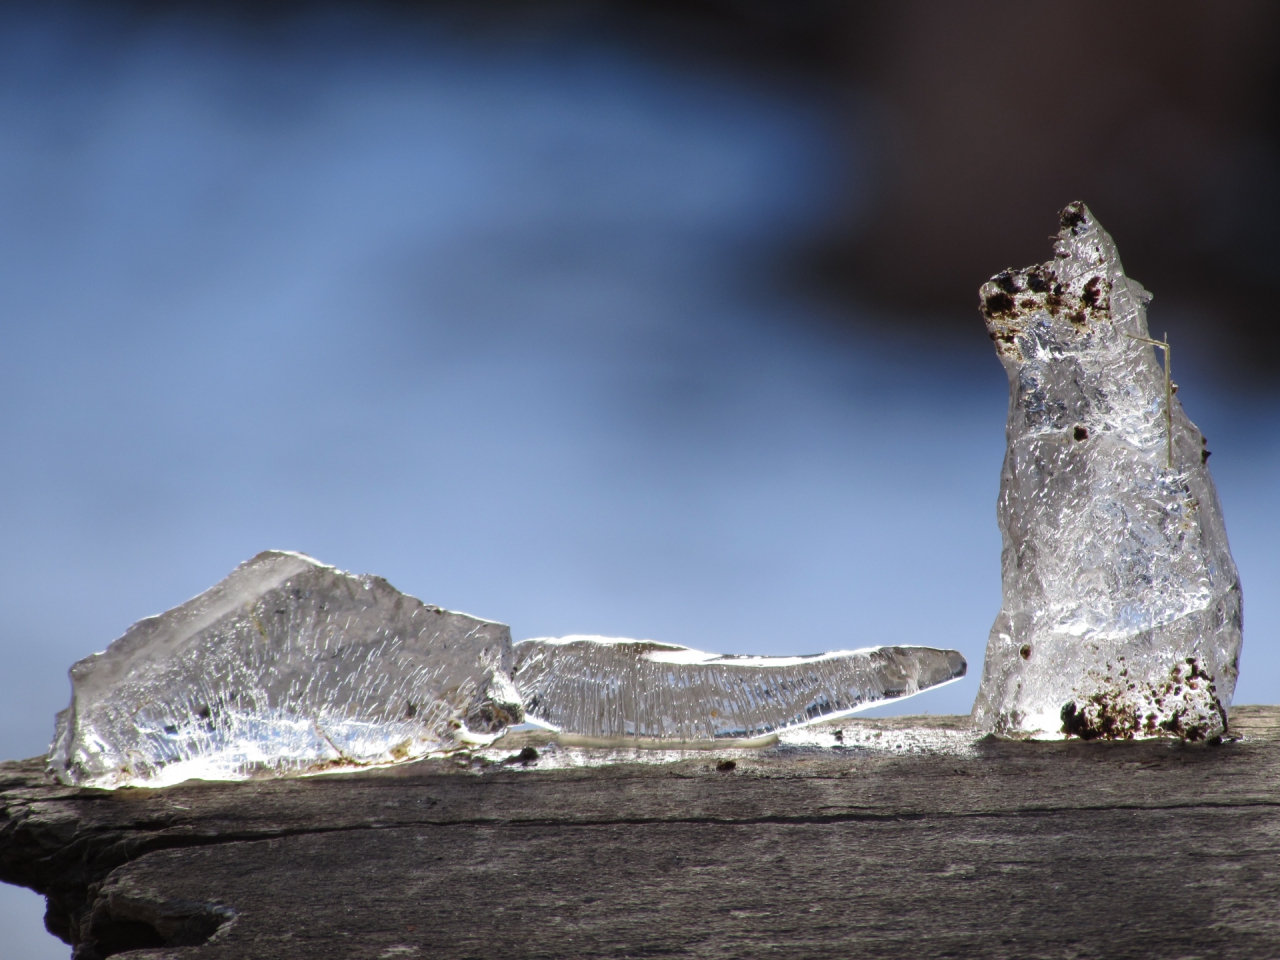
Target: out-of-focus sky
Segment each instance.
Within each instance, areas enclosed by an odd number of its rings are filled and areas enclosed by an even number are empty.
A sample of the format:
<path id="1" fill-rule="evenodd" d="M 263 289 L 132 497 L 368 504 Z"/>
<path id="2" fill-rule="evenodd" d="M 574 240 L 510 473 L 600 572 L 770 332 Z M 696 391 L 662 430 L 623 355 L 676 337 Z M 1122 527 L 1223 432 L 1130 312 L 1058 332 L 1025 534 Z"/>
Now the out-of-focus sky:
<path id="1" fill-rule="evenodd" d="M 347 570 L 376 573 L 426 601 L 509 623 L 516 638 L 584 633 L 651 638 L 722 652 L 786 655 L 893 642 L 958 647 L 970 661 L 969 679 L 880 712 L 968 712 L 1000 591 L 996 498 L 1008 390 L 975 308 L 823 295 L 796 280 L 798 253 L 858 224 L 875 231 L 887 99 L 807 73 L 672 55 L 603 28 L 480 29 L 462 19 L 342 5 L 255 21 L 179 7 L 44 6 L 0 9 L 0 598 L 0 757 L 40 754 L 70 693 L 65 670 L 140 619 L 190 598 L 262 548 L 299 549 Z M 1277 495 L 1280 491 L 1280 403 L 1269 387 L 1223 377 L 1212 349 L 1176 351 L 1183 404 L 1206 434 L 1246 597 L 1246 644 L 1236 702 L 1280 701 Z M 26 931 L 0 943 L 0 957 L 66 956 L 37 926 L 37 898 L 0 887 L 0 928 Z M 1163 304 L 1158 286 L 1150 321 L 1210 341 L 1194 297 Z M 1045 207 L 1032 259 L 1047 259 L 1056 208 Z"/>

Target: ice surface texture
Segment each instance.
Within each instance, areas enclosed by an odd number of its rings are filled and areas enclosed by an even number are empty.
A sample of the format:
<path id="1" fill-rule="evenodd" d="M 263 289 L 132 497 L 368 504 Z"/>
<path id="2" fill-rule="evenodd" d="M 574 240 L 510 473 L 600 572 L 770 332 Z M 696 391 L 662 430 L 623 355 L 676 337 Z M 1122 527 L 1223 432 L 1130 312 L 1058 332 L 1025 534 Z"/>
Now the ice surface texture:
<path id="1" fill-rule="evenodd" d="M 137 623 L 105 651 L 72 666 L 73 703 L 59 715 L 50 768 L 64 782 L 88 786 L 161 785 L 194 777 L 230 780 L 394 762 L 494 739 L 508 723 L 522 720 L 521 705 L 510 679 L 512 648 L 507 626 L 439 609 L 402 594 L 380 578 L 345 574 L 298 553 L 260 553 L 211 589 L 175 609 Z"/>
<path id="2" fill-rule="evenodd" d="M 1135 738 L 1168 735 L 1199 739 L 1221 735 L 1236 679 L 1242 636 L 1242 596 L 1215 489 L 1208 471 L 1205 440 L 1174 397 L 1168 410 L 1164 375 L 1153 347 L 1133 338 L 1147 338 L 1146 291 L 1123 272 L 1114 244 L 1082 203 L 1064 208 L 1053 262 L 999 274 L 981 288 L 981 309 L 1010 383 L 1010 404 L 998 512 L 1002 537 L 1003 605 L 990 634 L 974 716 L 979 728 L 1010 736 Z M 1169 460 L 1166 412 L 1171 414 L 1172 467 Z"/>
<path id="3" fill-rule="evenodd" d="M 138 622 L 106 650 L 72 666 L 73 703 L 59 715 L 49 768 L 65 783 L 93 787 L 161 786 L 193 778 L 228 780 L 320 772 L 405 761 L 491 742 L 524 717 L 523 691 L 535 719 L 570 736 L 611 741 L 648 738 L 688 741 L 754 736 L 915 692 L 965 675 L 965 662 L 957 652 L 918 647 L 890 647 L 795 658 L 723 657 L 663 644 L 576 637 L 522 642 L 517 667 L 508 627 L 424 604 L 375 577 L 349 575 L 300 554 L 270 551 L 257 555 L 205 593 L 161 615 Z"/>
<path id="4" fill-rule="evenodd" d="M 731 738 L 752 739 L 788 726 L 839 716 L 963 677 L 967 666 L 959 652 L 925 647 L 893 646 L 798 657 L 725 656 L 654 642 L 592 637 L 529 640 L 516 644 L 516 682 L 529 718 L 585 739 L 603 741 L 636 738 L 690 742 Z"/>

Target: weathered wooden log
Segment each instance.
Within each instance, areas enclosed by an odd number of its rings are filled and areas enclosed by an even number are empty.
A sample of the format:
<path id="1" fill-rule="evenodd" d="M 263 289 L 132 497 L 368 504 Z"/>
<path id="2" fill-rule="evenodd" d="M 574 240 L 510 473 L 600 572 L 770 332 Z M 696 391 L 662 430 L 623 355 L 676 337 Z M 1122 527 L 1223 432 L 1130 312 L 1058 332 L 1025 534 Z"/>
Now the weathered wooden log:
<path id="1" fill-rule="evenodd" d="M 100 791 L 66 788 L 45 777 L 41 760 L 0 763 L 0 879 L 33 888 L 49 897 L 48 926 L 87 960 L 148 948 L 147 958 L 627 957 L 631 956 L 780 957 L 1274 957 L 1280 949 L 1280 707 L 1245 707 L 1231 713 L 1233 739 L 1219 744 L 974 741 L 964 734 L 967 717 L 843 722 L 846 743 L 886 742 L 887 748 L 789 749 L 686 754 L 675 762 L 571 766 L 582 753 L 555 747 L 512 753 L 508 764 L 449 758 L 353 774 L 242 783 L 189 783 L 161 790 Z"/>

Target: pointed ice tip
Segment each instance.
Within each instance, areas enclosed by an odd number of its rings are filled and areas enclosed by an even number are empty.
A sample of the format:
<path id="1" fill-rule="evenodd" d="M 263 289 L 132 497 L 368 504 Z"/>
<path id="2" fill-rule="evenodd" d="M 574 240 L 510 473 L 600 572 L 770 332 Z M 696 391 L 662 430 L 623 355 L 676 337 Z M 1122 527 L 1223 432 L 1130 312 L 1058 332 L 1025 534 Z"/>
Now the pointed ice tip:
<path id="1" fill-rule="evenodd" d="M 1079 235 L 1091 224 L 1097 223 L 1088 207 L 1081 201 L 1076 201 L 1069 204 L 1059 212 L 1060 228 L 1060 236 Z"/>

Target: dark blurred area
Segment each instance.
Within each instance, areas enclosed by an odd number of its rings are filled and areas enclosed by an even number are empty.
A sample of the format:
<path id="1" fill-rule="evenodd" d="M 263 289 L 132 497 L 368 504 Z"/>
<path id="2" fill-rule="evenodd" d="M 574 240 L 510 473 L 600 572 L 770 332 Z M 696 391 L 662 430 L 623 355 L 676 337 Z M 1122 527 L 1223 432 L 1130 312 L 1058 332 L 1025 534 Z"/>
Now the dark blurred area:
<path id="1" fill-rule="evenodd" d="M 857 105 L 857 124 L 864 124 L 868 99 L 874 116 L 873 190 L 800 260 L 801 271 L 824 289 L 894 314 L 931 317 L 940 323 L 970 322 L 977 285 L 1001 267 L 1029 265 L 1047 259 L 1046 235 L 1056 230 L 1053 212 L 1075 199 L 1085 200 L 1119 241 L 1128 271 L 1161 297 L 1162 318 L 1222 376 L 1274 386 L 1278 382 L 1269 347 L 1280 260 L 1280 46 L 1277 35 L 1280 8 L 1264 0 L 1160 0 L 1039 2 L 1022 0 L 880 0 L 851 3 L 702 4 L 703 17 L 718 15 L 739 34 L 752 33 L 756 49 L 743 48 L 744 63 L 789 64 L 829 86 L 831 95 Z"/>
<path id="2" fill-rule="evenodd" d="M 909 1 L 862 5 L 837 27 L 845 35 L 846 81 L 877 99 L 883 118 L 878 188 L 870 209 L 823 252 L 824 276 L 848 291 L 903 309 L 933 309 L 951 317 L 973 302 L 975 284 L 1001 266 L 1023 266 L 1047 259 L 1044 236 L 1054 230 L 1051 212 L 1073 199 L 1084 199 L 1118 240 L 1128 271 L 1156 293 L 1162 305 L 1180 301 L 1181 329 L 1220 368 L 1275 383 L 1267 345 L 1280 260 L 1280 240 L 1273 225 L 1280 214 L 1280 119 L 1276 5 L 1259 0 L 1224 3 L 1172 0 L 950 3 Z"/>
<path id="3" fill-rule="evenodd" d="M 1129 272 L 1160 296 L 1161 320 L 1215 372 L 1235 384 L 1268 387 L 1280 383 L 1267 345 L 1280 254 L 1280 94 L 1280 10 L 1264 0 L 1029 1 L 866 0 L 843 3 L 823 0 L 673 1 L 658 3 L 510 3 L 471 7 L 401 2 L 401 12 L 454 16 L 490 30 L 607 32 L 688 63 L 810 86 L 811 94 L 848 114 L 849 195 L 831 197 L 829 228 L 780 266 L 812 293 L 874 310 L 877 324 L 943 325 L 974 324 L 976 288 L 998 269 L 1044 261 L 1058 208 L 1078 198 L 1088 203 L 1118 241 Z M 850 310 L 849 324 L 862 324 L 867 311 Z"/>
<path id="4" fill-rule="evenodd" d="M 999 269 L 1044 261 L 1057 210 L 1076 198 L 1087 202 L 1118 241 L 1129 272 L 1160 297 L 1161 320 L 1207 367 L 1236 385 L 1280 385 L 1266 342 L 1280 258 L 1280 234 L 1271 226 L 1280 213 L 1280 11 L 1266 0 L 1133 0 L 1119 4 L 1096 0 L 979 0 L 960 4 L 937 0 L 687 0 L 591 2 L 516 0 L 483 4 L 389 0 L 359 6 L 410 21 L 444 23 L 467 32 L 530 42 L 608 39 L 684 66 L 797 89 L 847 118 L 849 189 L 830 198 L 826 224 L 774 266 L 803 292 L 849 306 L 847 322 L 913 332 L 975 324 L 976 287 Z M 298 16 L 351 5 L 278 0 L 271 2 L 142 3 L 132 7 L 140 19 L 184 13 L 209 18 L 260 43 Z"/>

